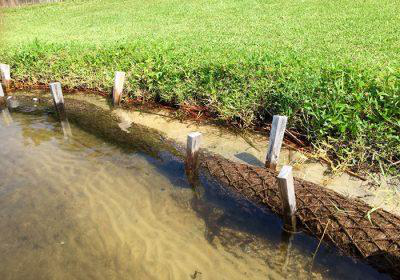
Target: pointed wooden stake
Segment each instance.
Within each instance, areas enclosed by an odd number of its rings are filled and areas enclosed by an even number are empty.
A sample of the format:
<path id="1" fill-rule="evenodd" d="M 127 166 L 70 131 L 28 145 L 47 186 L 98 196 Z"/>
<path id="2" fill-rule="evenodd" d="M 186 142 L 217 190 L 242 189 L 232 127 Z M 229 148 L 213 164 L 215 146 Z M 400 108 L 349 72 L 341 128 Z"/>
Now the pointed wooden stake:
<path id="1" fill-rule="evenodd" d="M 3 86 L 4 84 L 4 89 L 5 93 L 8 93 L 10 91 L 11 85 L 11 79 L 10 70 L 10 66 L 6 64 L 0 64 L 0 73 L 2 81 Z"/>
<path id="2" fill-rule="evenodd" d="M 113 91 L 113 105 L 116 106 L 120 104 L 123 91 L 124 84 L 125 78 L 125 72 L 116 71 L 115 75 Z"/>
<path id="3" fill-rule="evenodd" d="M 66 119 L 65 107 L 61 84 L 60 82 L 54 82 L 56 83 L 51 83 L 50 86 L 51 93 L 53 100 L 55 106 L 60 118 L 62 121 Z"/>
<path id="4" fill-rule="evenodd" d="M 286 116 L 282 116 L 274 115 L 270 133 L 269 144 L 266 159 L 266 164 L 265 162 L 266 167 L 270 169 L 275 171 L 277 166 L 280 152 L 283 141 L 285 130 L 286 130 L 287 118 Z"/>
<path id="5" fill-rule="evenodd" d="M 296 230 L 296 220 L 295 216 L 296 208 L 296 202 L 294 186 L 294 181 L 292 171 L 292 166 L 283 166 L 283 167 L 279 174 L 277 178 L 281 196 L 283 213 L 285 226 L 286 229 L 295 232 Z"/>

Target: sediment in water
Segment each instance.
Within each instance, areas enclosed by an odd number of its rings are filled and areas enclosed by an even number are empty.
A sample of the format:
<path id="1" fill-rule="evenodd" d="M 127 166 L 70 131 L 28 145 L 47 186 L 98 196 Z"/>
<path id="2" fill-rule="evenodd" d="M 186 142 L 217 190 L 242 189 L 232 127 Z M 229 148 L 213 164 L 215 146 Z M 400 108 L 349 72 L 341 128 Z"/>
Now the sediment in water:
<path id="1" fill-rule="evenodd" d="M 386 211 L 379 209 L 373 209 L 362 201 L 348 198 L 315 184 L 299 179 L 295 179 L 296 202 L 298 207 L 296 216 L 305 231 L 334 245 L 346 254 L 355 257 L 363 259 L 380 270 L 389 273 L 395 278 L 400 278 L 400 218 Z M 165 137 L 161 133 L 134 123 L 125 131 L 119 127 L 119 120 L 110 110 L 106 110 L 86 102 L 66 98 L 66 113 L 70 122 L 108 142 L 114 143 L 125 149 L 144 152 L 158 159 L 161 151 L 167 151 L 183 160 L 183 148 Z M 275 173 L 264 168 L 255 167 L 236 163 L 202 150 L 200 159 L 202 170 L 206 171 L 211 177 L 225 187 L 242 195 L 248 199 L 281 215 L 281 202 Z M 55 114 L 51 99 L 42 97 L 35 111 L 27 108 L 32 108 L 31 97 L 23 96 L 17 96 L 20 104 L 15 110 L 31 114 L 47 112 Z"/>
<path id="2" fill-rule="evenodd" d="M 158 159 L 160 151 L 167 151 L 176 156 L 182 156 L 182 148 L 162 135 L 160 132 L 137 124 L 133 124 L 125 131 L 120 128 L 119 123 L 119 119 L 113 115 L 111 110 L 106 110 L 88 102 L 66 98 L 66 104 L 65 109 L 68 121 L 86 131 L 110 143 L 115 144 L 127 151 L 140 151 Z M 40 102 L 36 104 L 35 110 L 32 110 L 32 97 L 28 96 L 18 95 L 17 98 L 20 103 L 19 108 L 13 109 L 21 113 L 36 114 L 41 114 L 45 111 L 57 118 L 57 114 L 53 106 L 53 101 L 49 98 L 40 98 Z"/>

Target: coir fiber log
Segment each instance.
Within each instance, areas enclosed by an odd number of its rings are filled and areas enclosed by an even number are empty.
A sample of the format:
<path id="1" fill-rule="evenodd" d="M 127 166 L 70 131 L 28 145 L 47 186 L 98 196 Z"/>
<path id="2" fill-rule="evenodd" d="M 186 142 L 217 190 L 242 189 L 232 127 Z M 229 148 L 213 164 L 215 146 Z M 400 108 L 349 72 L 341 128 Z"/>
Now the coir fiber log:
<path id="1" fill-rule="evenodd" d="M 297 208 L 296 218 L 304 230 L 320 239 L 323 235 L 325 241 L 332 243 L 346 254 L 355 257 L 363 259 L 380 270 L 388 273 L 396 279 L 400 279 L 400 218 L 386 211 L 379 209 L 374 211 L 363 201 L 347 198 L 333 191 L 300 179 L 295 179 L 295 188 Z M 247 198 L 255 202 L 266 206 L 276 213 L 282 216 L 280 194 L 275 173 L 264 168 L 256 167 L 235 163 L 218 156 L 208 154 L 202 156 L 202 166 L 215 178 L 226 186 L 242 194 Z"/>

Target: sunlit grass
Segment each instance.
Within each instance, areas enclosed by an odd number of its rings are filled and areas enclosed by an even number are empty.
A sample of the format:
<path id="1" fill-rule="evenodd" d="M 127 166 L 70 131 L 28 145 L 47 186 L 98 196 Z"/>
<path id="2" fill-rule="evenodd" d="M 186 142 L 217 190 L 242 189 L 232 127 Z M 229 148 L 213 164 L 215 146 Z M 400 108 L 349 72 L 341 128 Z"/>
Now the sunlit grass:
<path id="1" fill-rule="evenodd" d="M 371 165 L 382 159 L 388 166 L 400 158 L 400 27 L 400 0 L 327 1 L 319 0 L 268 0 L 230 0 L 210 1 L 198 0 L 174 1 L 104 0 L 100 1 L 73 1 L 5 10 L 2 16 L 2 26 L 0 59 L 12 65 L 13 77 L 28 84 L 43 83 L 59 80 L 66 86 L 108 91 L 112 84 L 113 71 L 122 70 L 127 72 L 127 90 L 131 96 L 146 94 L 146 98 L 173 105 L 191 103 L 205 106 L 221 120 L 240 122 L 244 125 L 261 124 L 268 122 L 273 114 L 287 114 L 290 118 L 289 125 L 307 137 L 310 141 L 326 150 L 334 160 L 353 167 Z"/>

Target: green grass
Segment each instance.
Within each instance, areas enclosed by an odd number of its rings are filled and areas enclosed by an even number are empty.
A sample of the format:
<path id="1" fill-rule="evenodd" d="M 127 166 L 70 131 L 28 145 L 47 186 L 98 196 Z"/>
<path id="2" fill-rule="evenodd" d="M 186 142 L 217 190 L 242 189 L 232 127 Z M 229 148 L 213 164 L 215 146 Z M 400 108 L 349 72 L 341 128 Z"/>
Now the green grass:
<path id="1" fill-rule="evenodd" d="M 149 100 L 175 105 L 186 103 L 205 106 L 221 120 L 239 122 L 246 126 L 268 122 L 273 114 L 285 114 L 289 116 L 289 126 L 303 134 L 317 146 L 322 146 L 336 161 L 354 167 L 375 167 L 380 160 L 388 166 L 400 158 L 400 27 L 400 0 L 388 0 L 223 0 L 215 1 L 193 0 L 179 1 L 99 0 L 93 1 L 68 1 L 61 3 L 3 10 L 1 21 L 0 61 L 11 64 L 13 77 L 29 85 L 59 80 L 66 86 L 108 91 L 112 85 L 113 72 L 117 70 L 127 71 L 127 88 L 131 96 L 142 96 Z"/>

